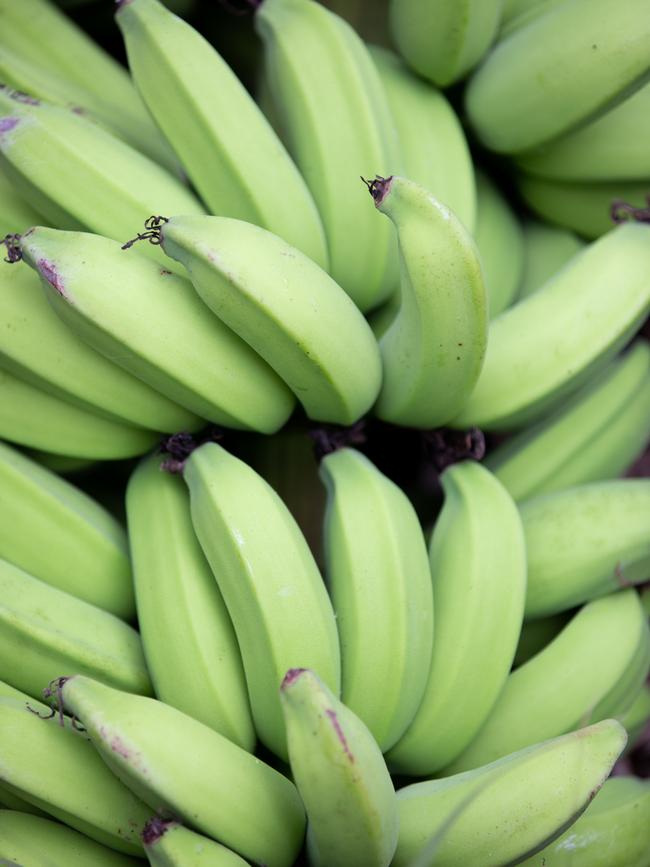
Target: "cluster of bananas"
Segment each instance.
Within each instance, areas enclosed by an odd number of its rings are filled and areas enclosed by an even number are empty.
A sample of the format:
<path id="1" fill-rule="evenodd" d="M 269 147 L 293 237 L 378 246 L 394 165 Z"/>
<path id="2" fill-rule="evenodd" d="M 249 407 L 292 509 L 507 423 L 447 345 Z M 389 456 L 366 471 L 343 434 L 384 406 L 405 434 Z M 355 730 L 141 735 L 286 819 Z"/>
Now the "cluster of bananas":
<path id="1" fill-rule="evenodd" d="M 257 102 L 202 35 L 156 0 L 119 0 L 116 17 L 127 51 L 131 77 L 46 0 L 0 0 L 0 223 L 7 260 L 0 271 L 0 862 L 25 867 L 136 867 L 236 867 L 250 862 L 275 867 L 490 867 L 518 863 L 539 867 L 650 867 L 650 783 L 619 771 L 650 717 L 650 480 L 622 477 L 650 438 L 650 346 L 640 333 L 650 310 L 649 154 L 650 4 L 642 1 L 578 0 L 390 0 L 390 27 L 400 54 L 364 43 L 349 24 L 315 0 L 246 0 L 264 49 Z M 442 429 L 441 509 L 427 501 L 426 532 L 409 496 L 360 448 L 358 421 L 368 415 L 397 428 Z M 547 222 L 519 219 L 491 177 L 475 168 L 456 109 L 440 90 L 470 75 L 462 97 L 469 125 L 485 147 L 507 156 L 522 196 Z M 97 461 L 136 458 L 126 489 L 126 528 L 104 505 L 61 475 Z M 479 437 L 472 427 L 494 434 L 482 463 L 448 444 Z M 316 457 L 296 413 L 315 423 Z M 153 451 L 164 433 L 167 458 Z"/>

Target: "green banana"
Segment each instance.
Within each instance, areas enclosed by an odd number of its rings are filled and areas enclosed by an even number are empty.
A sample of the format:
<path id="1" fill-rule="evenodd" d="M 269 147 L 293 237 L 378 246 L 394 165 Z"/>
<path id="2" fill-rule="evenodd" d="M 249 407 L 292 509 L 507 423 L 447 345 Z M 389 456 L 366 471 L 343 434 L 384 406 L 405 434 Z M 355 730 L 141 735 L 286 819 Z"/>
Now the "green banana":
<path id="1" fill-rule="evenodd" d="M 192 27 L 166 9 L 158 0 L 131 0 L 118 6 L 116 19 L 125 40 L 130 69 L 136 84 L 154 118 L 173 147 L 200 195 L 212 213 L 242 219 L 271 230 L 326 269 L 328 260 L 323 228 L 314 202 L 302 176 L 259 109 L 235 75 L 210 44 Z"/>
<path id="2" fill-rule="evenodd" d="M 639 223 L 626 223 L 615 228 L 576 256 L 539 291 L 503 313 L 491 323 L 485 360 L 477 385 L 451 426 L 462 428 L 475 425 L 489 430 L 518 429 L 536 420 L 585 382 L 628 342 L 650 311 L 650 227 Z"/>
<path id="3" fill-rule="evenodd" d="M 430 562 L 433 584 L 434 608 L 434 637 L 432 661 L 424 697 L 409 727 L 386 757 L 392 770 L 413 775 L 429 774 L 449 764 L 475 737 L 488 717 L 508 677 L 521 629 L 526 585 L 526 559 L 522 526 L 516 506 L 501 484 L 477 462 L 466 461 L 447 468 L 440 477 L 445 495 L 444 507 L 435 524 L 430 545 Z"/>
<path id="4" fill-rule="evenodd" d="M 513 668 L 517 668 L 546 647 L 559 633 L 567 623 L 571 616 L 568 612 L 562 612 L 556 615 L 523 622 L 513 663 Z"/>
<path id="5" fill-rule="evenodd" d="M 19 242 L 23 259 L 39 276 L 53 310 L 73 332 L 99 352 L 184 407 L 174 430 L 200 427 L 199 416 L 219 424 L 271 433 L 285 422 L 294 405 L 288 389 L 258 355 L 206 309 L 187 280 L 173 274 L 141 256 L 122 251 L 118 242 L 96 235 L 38 227 L 25 234 Z M 147 331 L 142 330 L 142 322 L 148 322 Z"/>
<path id="6" fill-rule="evenodd" d="M 633 702 L 625 713 L 619 715 L 618 719 L 628 732 L 628 750 L 633 749 L 638 739 L 650 721 L 650 683 L 646 682 L 642 686 Z"/>
<path id="7" fill-rule="evenodd" d="M 47 816 L 45 812 L 8 789 L 3 782 L 0 782 L 0 808 L 7 809 L 39 816 Z M 0 680 L 0 698 L 10 698 L 20 703 L 22 707 L 28 707 L 42 716 L 48 716 L 50 712 L 48 706 L 34 699 L 25 693 Z M 2 856 L 2 850 L 0 845 L 0 856 Z M 0 834 L 0 844 L 3 839 Z"/>
<path id="8" fill-rule="evenodd" d="M 616 16 L 612 15 L 611 0 L 569 0 L 547 5 L 531 20 L 500 40 L 470 80 L 465 93 L 465 104 L 469 120 L 481 139 L 490 149 L 503 153 L 517 153 L 539 146 L 597 117 L 645 84 L 648 78 L 648 53 L 650 49 L 650 19 L 645 0 L 624 0 L 616 6 Z"/>
<path id="9" fill-rule="evenodd" d="M 209 308 L 269 364 L 297 396 L 309 417 L 316 420 L 351 424 L 370 408 L 378 393 L 381 379 L 381 367 L 379 350 L 368 325 L 352 301 L 334 281 L 312 261 L 275 235 L 257 226 L 225 217 L 178 216 L 155 224 L 152 238 L 168 256 L 184 265 L 196 291 Z"/>
<path id="10" fill-rule="evenodd" d="M 497 33 L 503 0 L 391 0 L 389 7 L 391 33 L 400 52 L 411 67 L 420 75 L 442 88 L 462 79 L 481 59 L 488 50 Z"/>
<path id="11" fill-rule="evenodd" d="M 188 493 L 182 480 L 162 471 L 160 455 L 153 455 L 140 464 L 128 483 L 126 498 L 128 525 L 140 630 L 146 660 L 157 697 L 224 735 L 243 748 L 252 751 L 255 741 L 239 647 L 224 602 L 192 528 Z"/>
<path id="12" fill-rule="evenodd" d="M 143 834 L 143 842 L 150 867 L 246 867 L 247 863 L 236 854 L 218 843 L 194 832 L 175 821 L 168 821 L 154 818 L 145 827 Z"/>
<path id="13" fill-rule="evenodd" d="M 290 669 L 281 684 L 281 701 L 286 724 L 291 770 L 308 816 L 307 845 L 310 863 L 316 867 L 389 867 L 396 846 L 398 830 L 398 807 L 394 788 L 380 748 L 363 722 L 330 691 L 314 672 L 307 669 Z"/>
<path id="14" fill-rule="evenodd" d="M 122 618 L 129 619 L 135 615 L 135 605 L 126 534 L 115 518 L 90 496 L 20 452 L 0 441 L 0 556 L 41 580 Z"/>
<path id="15" fill-rule="evenodd" d="M 0 698 L 0 774 L 7 789 L 83 834 L 104 845 L 127 854 L 142 855 L 140 832 L 153 812 L 116 778 L 85 736 L 79 733 L 67 720 L 63 726 L 53 719 L 43 719 L 12 698 Z"/>
<path id="16" fill-rule="evenodd" d="M 470 233 L 474 232 L 476 219 L 477 197 L 474 169 L 466 138 L 457 115 L 443 94 L 413 74 L 397 55 L 384 48 L 371 46 L 371 55 L 381 79 L 397 129 L 403 160 L 404 174 L 430 192 L 458 217 Z"/>
<path id="17" fill-rule="evenodd" d="M 218 840 L 247 859 L 273 867 L 291 867 L 302 842 L 305 825 L 304 810 L 294 785 L 278 772 L 208 727 L 173 708 L 155 700 L 118 691 L 86 677 L 61 678 L 58 690 L 63 706 L 81 720 L 100 755 L 117 776 L 157 811 L 169 812 L 199 831 Z"/>
<path id="18" fill-rule="evenodd" d="M 498 867 L 517 863 L 560 835 L 585 809 L 609 773 L 626 742 L 625 731 L 619 723 L 610 719 L 510 754 L 497 761 L 475 770 L 442 779 L 412 784 L 399 790 L 400 832 L 393 867 L 466 867 L 479 864 L 483 867 Z M 427 857 L 428 842 L 442 831 L 442 839 L 433 857 Z"/>
<path id="19" fill-rule="evenodd" d="M 0 782 L 0 810 L 9 810 L 36 816 L 46 816 L 46 813 L 8 790 Z M 0 848 L 0 855 L 3 853 Z M 0 864 L 4 863 L 0 860 Z"/>
<path id="20" fill-rule="evenodd" d="M 520 300 L 534 293 L 550 279 L 568 262 L 584 248 L 585 243 L 572 232 L 528 218 L 523 224 L 523 267 L 517 297 Z"/>
<path id="21" fill-rule="evenodd" d="M 320 212 L 328 244 L 331 274 L 363 312 L 379 305 L 391 295 L 398 283 L 397 247 L 391 225 L 375 220 L 367 208 L 358 175 L 375 171 L 387 175 L 401 170 L 402 159 L 388 103 L 378 73 L 365 45 L 346 21 L 314 0 L 263 0 L 255 15 L 255 26 L 264 44 L 264 73 L 287 146 L 303 175 Z"/>
<path id="22" fill-rule="evenodd" d="M 403 425 L 430 428 L 441 426 L 453 418 L 463 406 L 478 379 L 486 349 L 487 331 L 487 301 L 478 252 L 472 239 L 457 217 L 422 187 L 407 179 L 396 176 L 387 179 L 377 178 L 368 185 L 376 207 L 396 225 L 398 236 L 402 271 L 400 309 L 379 342 L 383 367 L 383 382 L 374 411 L 381 419 Z"/>
<path id="23" fill-rule="evenodd" d="M 0 238 L 10 233 L 23 232 L 31 226 L 43 222 L 43 218 L 27 202 L 15 188 L 3 171 L 0 171 Z"/>
<path id="24" fill-rule="evenodd" d="M 650 631 L 636 592 L 630 589 L 587 603 L 550 644 L 509 675 L 495 705 L 474 740 L 442 773 L 446 776 L 472 769 L 543 739 L 560 735 L 576 727 L 625 712 L 634 700 L 650 666 Z"/>
<path id="25" fill-rule="evenodd" d="M 417 515 L 406 495 L 363 455 L 353 448 L 344 448 L 324 456 L 320 466 L 320 474 L 328 492 L 324 531 L 327 582 L 335 613 L 341 648 L 342 681 L 341 700 L 369 729 L 383 753 L 398 740 L 414 716 L 422 698 L 428 677 L 433 641 L 433 606 L 431 580 L 424 537 Z"/>
<path id="26" fill-rule="evenodd" d="M 280 498 L 262 478 L 245 464 L 214 443 L 207 443 L 194 450 L 185 461 L 183 474 L 190 491 L 192 521 L 198 538 L 217 581 L 232 620 L 242 656 L 254 723 L 260 740 L 278 756 L 287 758 L 286 738 L 278 689 L 288 668 L 309 664 L 337 694 L 340 687 L 340 659 L 338 638 L 333 610 L 323 582 L 307 545 L 295 521 Z"/>
<path id="27" fill-rule="evenodd" d="M 489 302 L 489 316 L 493 318 L 511 306 L 517 295 L 524 268 L 524 236 L 519 220 L 496 186 L 484 172 L 477 172 L 477 217 L 474 235 L 481 259 Z"/>
<path id="28" fill-rule="evenodd" d="M 0 814 L 0 863 L 7 865 L 29 865 L 29 867 L 57 867 L 64 864 L 69 867 L 136 867 L 141 861 L 116 852 L 65 826 L 45 818 L 11 810 L 1 809 Z"/>
<path id="29" fill-rule="evenodd" d="M 526 594 L 525 617 L 529 619 L 546 616 L 578 605 L 621 588 L 650 579 L 650 480 L 626 479 L 594 483 L 539 496 L 525 502 L 519 507 L 525 534 L 528 568 L 528 582 Z"/>
<path id="30" fill-rule="evenodd" d="M 536 424 L 511 437 L 488 454 L 484 463 L 499 479 L 517 501 L 573 486 L 617 477 L 629 466 L 643 449 L 650 435 L 650 345 L 639 338 L 624 355 L 609 363 L 604 370 L 577 391 L 555 411 L 549 414 Z"/>
<path id="31" fill-rule="evenodd" d="M 650 851 L 650 782 L 633 777 L 622 776 L 608 779 L 586 810 L 567 831 L 531 858 L 519 863 L 530 867 L 648 867 Z"/>
<path id="32" fill-rule="evenodd" d="M 122 688 L 151 695 L 151 687 L 138 634 L 133 628 L 107 612 L 33 577 L 7 561 L 0 559 L 0 584 L 2 589 L 0 615 L 0 671 L 10 684 L 34 696 L 62 670 L 72 673 L 85 673 Z"/>

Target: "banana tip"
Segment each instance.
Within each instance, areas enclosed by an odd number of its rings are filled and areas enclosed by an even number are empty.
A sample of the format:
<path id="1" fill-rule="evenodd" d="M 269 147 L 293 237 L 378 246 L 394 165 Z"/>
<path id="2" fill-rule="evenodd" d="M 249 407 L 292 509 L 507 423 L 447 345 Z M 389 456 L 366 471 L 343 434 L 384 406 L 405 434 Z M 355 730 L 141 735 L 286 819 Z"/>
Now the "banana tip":
<path id="1" fill-rule="evenodd" d="M 292 668 L 287 671 L 285 675 L 281 684 L 281 690 L 283 690 L 289 686 L 293 683 L 304 673 L 309 670 L 305 668 Z"/>
<path id="2" fill-rule="evenodd" d="M 141 833 L 141 839 L 144 846 L 149 846 L 157 842 L 169 829 L 175 822 L 168 820 L 164 820 L 156 815 L 147 821 Z"/>
<path id="3" fill-rule="evenodd" d="M 386 178 L 378 175 L 372 180 L 366 180 L 362 175 L 361 179 L 366 186 L 374 201 L 376 207 L 379 207 L 388 195 L 392 186 L 393 176 Z"/>

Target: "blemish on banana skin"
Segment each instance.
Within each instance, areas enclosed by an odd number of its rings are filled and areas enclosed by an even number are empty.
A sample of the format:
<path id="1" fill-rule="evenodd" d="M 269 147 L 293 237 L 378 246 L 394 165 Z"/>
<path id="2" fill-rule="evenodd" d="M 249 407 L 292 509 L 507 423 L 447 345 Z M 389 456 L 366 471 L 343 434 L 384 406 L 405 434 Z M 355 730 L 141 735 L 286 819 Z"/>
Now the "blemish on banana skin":
<path id="1" fill-rule="evenodd" d="M 55 265 L 51 262 L 45 259 L 39 259 L 37 263 L 37 268 L 40 274 L 66 301 L 71 302 L 71 299 L 65 289 L 63 281 L 57 270 Z"/>
<path id="2" fill-rule="evenodd" d="M 354 756 L 350 750 L 346 739 L 337 717 L 336 711 L 330 709 L 326 709 L 325 713 L 332 723 L 333 727 L 346 755 L 352 764 L 355 760 Z"/>
<path id="3" fill-rule="evenodd" d="M 11 131 L 17 126 L 20 121 L 20 118 L 12 116 L 7 116 L 0 118 L 0 136 Z"/>

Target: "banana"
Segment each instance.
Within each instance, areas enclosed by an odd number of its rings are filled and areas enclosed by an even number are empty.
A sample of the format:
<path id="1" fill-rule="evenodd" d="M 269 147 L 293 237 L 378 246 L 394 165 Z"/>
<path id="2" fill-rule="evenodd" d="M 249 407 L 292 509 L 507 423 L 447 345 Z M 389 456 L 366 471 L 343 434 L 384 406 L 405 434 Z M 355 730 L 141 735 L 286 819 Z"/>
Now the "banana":
<path id="1" fill-rule="evenodd" d="M 38 695 L 41 689 L 61 671 L 89 674 L 115 686 L 151 695 L 151 685 L 146 668 L 139 636 L 134 629 L 111 614 L 42 581 L 4 560 L 0 560 L 0 584 L 2 588 L 0 616 L 0 673 L 11 685 L 31 695 Z"/>
<path id="2" fill-rule="evenodd" d="M 38 275 L 28 268 L 19 265 L 11 268 L 3 266 L 0 272 L 0 314 L 6 326 L 0 347 L 0 364 L 28 383 L 85 410 L 118 422 L 159 431 L 173 432 L 180 429 L 196 427 L 198 419 L 91 348 L 63 323 L 49 304 Z"/>
<path id="3" fill-rule="evenodd" d="M 310 863 L 316 867 L 389 867 L 397 843 L 398 825 L 397 797 L 380 748 L 363 722 L 330 691 L 314 672 L 307 669 L 289 669 L 282 683 L 281 698 L 287 733 L 291 770 L 308 816 L 307 845 Z"/>
<path id="4" fill-rule="evenodd" d="M 309 417 L 316 420 L 351 424 L 370 408 L 378 393 L 381 379 L 381 365 L 379 351 L 371 331 L 355 304 L 330 277 L 302 253 L 268 231 L 243 221 L 222 217 L 177 216 L 167 220 L 157 220 L 147 235 L 172 259 L 182 263 L 200 297 L 215 314 L 258 353 L 286 383 L 300 401 Z"/>
<path id="5" fill-rule="evenodd" d="M 17 689 L 4 681 L 0 680 L 0 698 L 10 698 L 20 703 L 23 707 L 27 705 L 40 714 L 48 716 L 51 712 L 49 706 L 37 700 L 21 690 Z"/>
<path id="6" fill-rule="evenodd" d="M 65 826 L 48 819 L 11 810 L 2 809 L 0 815 L 0 863 L 8 865 L 29 865 L 29 867 L 57 867 L 64 864 L 69 867 L 136 867 L 141 861 L 116 852 Z"/>
<path id="7" fill-rule="evenodd" d="M 8 234 L 25 231 L 29 227 L 43 222 L 41 215 L 29 205 L 11 183 L 3 171 L 0 171 L 0 237 L 4 237 Z"/>
<path id="8" fill-rule="evenodd" d="M 488 50 L 497 33 L 503 0 L 391 0 L 389 7 L 391 33 L 400 52 L 411 67 L 420 75 L 441 87 L 445 87 L 463 78 L 481 59 Z"/>
<path id="9" fill-rule="evenodd" d="M 236 854 L 218 843 L 194 832 L 175 821 L 170 821 L 154 818 L 145 827 L 143 834 L 143 842 L 150 867 L 246 867 L 247 863 Z"/>
<path id="10" fill-rule="evenodd" d="M 573 486 L 617 477 L 629 466 L 643 449 L 650 435 L 650 345 L 639 338 L 624 355 L 609 363 L 603 371 L 587 383 L 558 408 L 536 424 L 510 438 L 487 455 L 485 464 L 499 479 L 517 501 Z"/>
<path id="11" fill-rule="evenodd" d="M 579 726 L 625 712 L 634 700 L 650 666 L 650 630 L 636 592 L 632 588 L 589 603 L 580 610 L 554 640 L 535 656 L 510 674 L 491 712 L 473 741 L 442 773 L 446 776 L 474 768 L 547 738 L 558 736 Z"/>
<path id="12" fill-rule="evenodd" d="M 6 789 L 4 785 L 0 782 L 0 811 L 5 810 L 15 811 L 36 816 L 43 816 L 47 815 L 43 811 Z M 0 855 L 3 853 L 0 847 Z M 0 860 L 0 864 L 4 863 Z"/>
<path id="13" fill-rule="evenodd" d="M 520 510 L 526 541 L 528 572 L 525 613 L 527 619 L 546 616 L 568 609 L 621 588 L 650 579 L 650 479 L 625 479 L 590 484 L 536 497 L 523 503 Z"/>
<path id="14" fill-rule="evenodd" d="M 569 612 L 562 612 L 556 615 L 523 622 L 522 627 L 513 663 L 513 668 L 517 668 L 546 647 L 559 633 L 567 623 L 571 616 Z"/>
<path id="15" fill-rule="evenodd" d="M 394 223 L 398 232 L 402 273 L 399 311 L 379 341 L 383 367 L 383 383 L 374 411 L 382 420 L 403 425 L 430 428 L 441 426 L 453 418 L 463 406 L 478 379 L 486 349 L 487 331 L 487 299 L 478 253 L 475 244 L 461 223 L 449 210 L 422 187 L 407 179 L 396 176 L 387 179 L 377 178 L 368 185 L 376 207 Z"/>
<path id="16" fill-rule="evenodd" d="M 166 9 L 158 0 L 131 0 L 118 6 L 116 20 L 124 36 L 131 74 L 148 108 L 176 152 L 198 192 L 212 213 L 244 220 L 268 229 L 299 249 L 322 267 L 327 268 L 328 258 L 323 227 L 313 199 L 301 175 L 282 144 L 245 88 L 211 45 L 192 27 Z"/>
<path id="17" fill-rule="evenodd" d="M 523 224 L 523 267 L 517 297 L 520 300 L 534 293 L 550 279 L 574 256 L 584 248 L 585 242 L 569 231 L 529 218 Z"/>
<path id="18" fill-rule="evenodd" d="M 429 550 L 434 600 L 434 639 L 432 660 L 424 697 L 409 727 L 386 757 L 391 770 L 412 775 L 430 774 L 448 764 L 475 738 L 496 702 L 510 671 L 521 629 L 526 585 L 526 559 L 522 526 L 516 506 L 498 481 L 478 463 L 467 461 L 450 466 L 440 477 L 446 498 L 443 509 L 435 524 Z"/>
<path id="19" fill-rule="evenodd" d="M 302 843 L 305 825 L 304 810 L 294 785 L 278 772 L 203 724 L 160 702 L 115 690 L 89 678 L 76 676 L 62 679 L 57 690 L 63 705 L 81 720 L 98 752 L 114 773 L 156 810 L 170 813 L 206 835 L 214 838 L 248 859 L 272 867 L 291 867 Z"/>
<path id="20" fill-rule="evenodd" d="M 615 228 L 576 256 L 540 290 L 503 313 L 491 323 L 485 361 L 475 388 L 460 413 L 451 423 L 453 427 L 479 426 L 487 430 L 518 429 L 538 419 L 586 381 L 625 345 L 641 325 L 650 311 L 650 226 L 628 222 Z"/>
<path id="21" fill-rule="evenodd" d="M 182 480 L 162 471 L 160 455 L 153 455 L 141 463 L 129 480 L 126 498 L 128 525 L 140 630 L 146 660 L 157 697 L 219 732 L 243 748 L 252 752 L 255 742 L 240 652 L 231 622 L 219 590 L 194 533 L 190 513 L 189 495 Z"/>
<path id="22" fill-rule="evenodd" d="M 517 153 L 539 146 L 598 116 L 645 84 L 648 78 L 648 54 L 650 50 L 650 23 L 646 0 L 625 0 L 618 5 L 614 17 L 610 0 L 568 0 L 545 8 L 529 22 L 500 40 L 470 80 L 465 93 L 465 106 L 469 120 L 485 146 L 500 153 Z"/>
<path id="23" fill-rule="evenodd" d="M 649 862 L 650 842 L 650 782 L 633 777 L 624 776 L 608 779 L 586 810 L 566 832 L 532 857 L 520 863 L 529 867 L 647 867 Z"/>
<path id="24" fill-rule="evenodd" d="M 628 746 L 626 752 L 634 748 L 639 737 L 643 732 L 650 720 L 650 683 L 646 682 L 642 686 L 635 699 L 626 712 L 622 714 L 618 717 L 620 722 L 626 729 L 628 733 Z"/>
<path id="25" fill-rule="evenodd" d="M 484 172 L 477 172 L 477 217 L 474 235 L 480 256 L 489 300 L 489 314 L 491 319 L 511 306 L 516 297 L 524 269 L 524 236 L 519 220 L 496 186 Z"/>
<path id="26" fill-rule="evenodd" d="M 0 556 L 39 579 L 119 617 L 130 619 L 135 615 L 135 604 L 127 538 L 123 528 L 109 512 L 84 492 L 6 444 L 0 442 Z"/>
<path id="27" fill-rule="evenodd" d="M 192 521 L 199 540 L 225 600 L 241 650 L 254 723 L 260 740 L 282 759 L 287 757 L 286 737 L 278 689 L 288 668 L 308 665 L 338 694 L 340 687 L 340 659 L 338 638 L 333 610 L 323 582 L 307 545 L 295 521 L 280 498 L 262 478 L 245 464 L 214 443 L 207 443 L 194 450 L 185 461 L 183 474 L 190 491 Z"/>
<path id="28" fill-rule="evenodd" d="M 264 0 L 256 11 L 255 26 L 264 44 L 264 72 L 281 128 L 285 132 L 287 146 L 302 173 L 318 207 L 327 238 L 331 274 L 364 312 L 383 303 L 398 285 L 397 247 L 392 226 L 374 219 L 368 211 L 358 176 L 375 171 L 386 175 L 401 171 L 402 159 L 386 95 L 367 48 L 347 22 L 314 0 Z"/>
<path id="29" fill-rule="evenodd" d="M 633 181 L 643 178 L 650 178 L 650 158 L 647 148 L 642 143 L 647 140 L 650 133 L 650 84 L 645 84 L 624 101 L 594 121 L 568 134 L 537 150 L 518 157 L 516 161 L 518 166 L 528 174 L 561 181 Z"/>
<path id="30" fill-rule="evenodd" d="M 341 700 L 367 726 L 384 753 L 397 741 L 411 721 L 421 701 L 428 678 L 433 642 L 433 606 L 431 580 L 424 537 L 416 514 L 406 495 L 363 455 L 353 448 L 344 448 L 324 456 L 320 466 L 320 474 L 328 493 L 324 532 L 327 582 L 336 617 L 341 649 L 342 679 Z"/>
<path id="31" fill-rule="evenodd" d="M 475 174 L 467 141 L 458 117 L 445 96 L 439 91 L 413 74 L 397 55 L 383 47 L 371 46 L 370 51 L 385 90 L 398 133 L 405 176 L 421 185 L 447 206 L 461 221 L 470 233 L 474 232 L 476 219 L 477 197 Z"/>
<path id="32" fill-rule="evenodd" d="M 224 426 L 272 432 L 285 422 L 294 405 L 288 389 L 262 359 L 206 308 L 187 281 L 139 255 L 122 251 L 118 242 L 96 235 L 36 227 L 22 237 L 19 244 L 24 261 L 37 272 L 53 310 L 76 335 L 102 354 L 185 408 L 174 430 L 195 428 L 201 423 L 192 413 Z"/>
<path id="33" fill-rule="evenodd" d="M 160 437 L 156 433 L 114 422 L 64 401 L 17 378 L 0 366 L 0 439 L 5 439 L 22 446 L 46 450 L 55 454 L 97 459 L 118 459 L 140 455 L 151 448 Z"/>
<path id="34" fill-rule="evenodd" d="M 492 867 L 517 863 L 560 835 L 585 809 L 605 780 L 626 742 L 625 731 L 619 723 L 611 719 L 520 750 L 476 770 L 441 779 L 413 784 L 399 790 L 400 834 L 393 867 L 467 867 L 473 865 Z M 431 842 L 439 836 L 435 853 L 430 853 Z"/>

